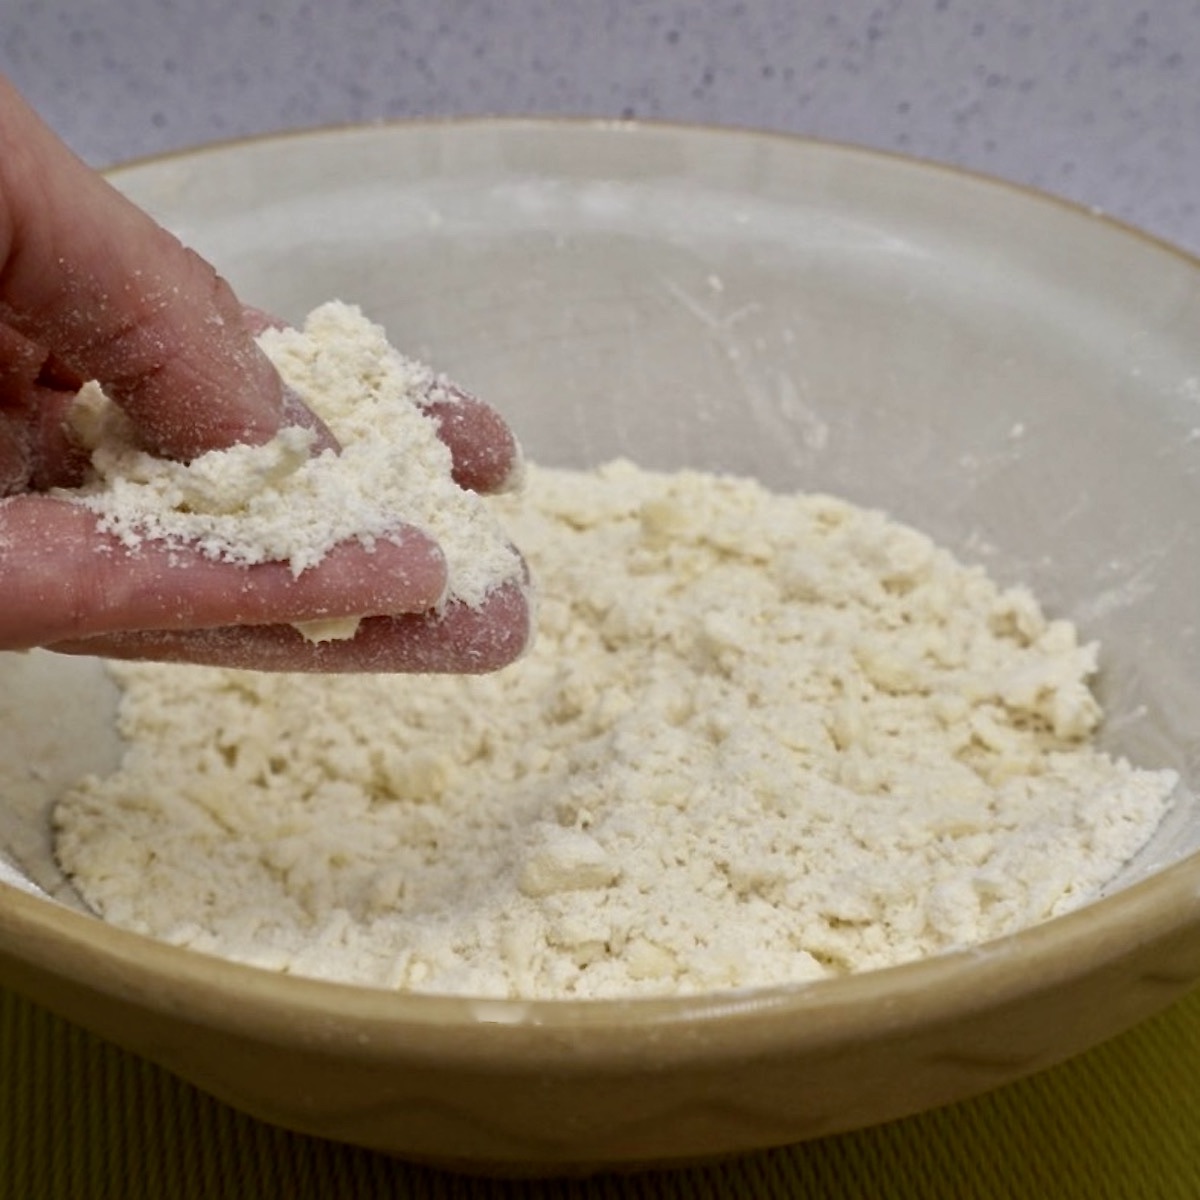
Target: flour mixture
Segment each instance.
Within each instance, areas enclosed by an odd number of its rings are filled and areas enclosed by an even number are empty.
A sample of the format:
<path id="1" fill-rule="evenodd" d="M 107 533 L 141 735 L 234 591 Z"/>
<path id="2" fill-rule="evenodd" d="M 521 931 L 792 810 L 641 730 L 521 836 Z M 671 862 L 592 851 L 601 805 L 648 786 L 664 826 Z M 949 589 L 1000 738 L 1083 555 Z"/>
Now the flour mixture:
<path id="1" fill-rule="evenodd" d="M 277 970 L 408 990 L 496 997 L 584 997 L 701 992 L 864 971 L 994 938 L 1087 903 L 1148 838 L 1164 814 L 1175 777 L 1111 760 L 1088 743 L 1102 715 L 1086 684 L 1097 659 L 1068 623 L 1047 619 L 1027 590 L 1003 590 L 911 529 L 824 495 L 774 495 L 754 482 L 696 473 L 655 474 L 618 460 L 590 473 L 531 468 L 524 494 L 497 498 L 492 508 L 528 557 L 540 589 L 539 640 L 525 659 L 491 677 L 285 676 L 163 665 L 116 665 L 128 753 L 115 775 L 83 780 L 56 808 L 57 855 L 85 901 L 105 919 L 158 938 Z"/>
<path id="2" fill-rule="evenodd" d="M 142 451 L 130 420 L 92 383 L 78 397 L 72 417 L 77 440 L 91 453 L 91 476 L 83 486 L 60 494 L 98 514 L 100 527 L 134 550 L 146 540 L 189 546 L 212 558 L 247 564 L 286 560 L 296 576 L 320 561 L 334 545 L 353 538 L 368 546 L 410 523 L 435 537 L 447 561 L 448 595 L 475 606 L 498 584 L 522 579 L 521 560 L 478 496 L 454 482 L 449 449 L 437 438 L 437 423 L 426 411 L 432 401 L 455 403 L 455 394 L 429 367 L 402 356 L 389 345 L 384 331 L 351 305 L 333 301 L 314 310 L 300 329 L 268 329 L 258 340 L 285 380 L 335 432 L 340 450 L 319 449 L 313 430 L 287 427 L 268 443 L 209 452 L 188 463 L 169 461 Z"/>

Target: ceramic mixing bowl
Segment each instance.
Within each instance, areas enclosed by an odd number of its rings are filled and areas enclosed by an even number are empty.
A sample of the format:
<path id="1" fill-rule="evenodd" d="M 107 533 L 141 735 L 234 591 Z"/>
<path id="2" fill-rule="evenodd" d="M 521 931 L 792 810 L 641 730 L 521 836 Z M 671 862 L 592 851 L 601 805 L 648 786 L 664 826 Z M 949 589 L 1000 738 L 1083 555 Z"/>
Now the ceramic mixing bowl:
<path id="1" fill-rule="evenodd" d="M 755 474 L 773 487 L 829 490 L 911 521 L 1006 582 L 1022 581 L 1104 647 L 1105 745 L 1142 763 L 1175 767 L 1183 781 L 1164 829 L 1098 903 L 987 946 L 851 978 L 686 999 L 522 1003 L 402 995 L 272 974 L 169 947 L 105 925 L 80 910 L 51 856 L 46 816 L 57 791 L 78 772 L 113 762 L 112 689 L 98 663 L 36 653 L 2 658 L 0 850 L 14 866 L 0 890 L 0 980 L 266 1121 L 403 1155 L 484 1170 L 556 1169 L 680 1160 L 775 1145 L 878 1122 L 972 1095 L 1077 1053 L 1170 1003 L 1200 978 L 1200 638 L 1200 264 L 1085 211 L 978 178 L 861 151 L 741 132 L 591 123 L 471 122 L 337 130 L 211 148 L 116 171 L 114 182 L 222 268 L 246 300 L 293 319 L 332 296 L 359 302 L 404 347 L 486 396 L 508 416 L 534 460 L 578 467 L 624 453 L 651 468 L 693 467 Z"/>

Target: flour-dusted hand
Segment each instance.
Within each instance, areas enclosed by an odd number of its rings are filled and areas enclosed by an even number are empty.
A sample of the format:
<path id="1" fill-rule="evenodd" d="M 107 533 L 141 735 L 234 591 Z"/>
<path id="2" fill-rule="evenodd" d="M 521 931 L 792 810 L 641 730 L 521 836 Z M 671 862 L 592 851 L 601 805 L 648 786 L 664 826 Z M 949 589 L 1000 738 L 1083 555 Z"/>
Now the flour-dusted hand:
<path id="1" fill-rule="evenodd" d="M 127 417 L 140 449 L 182 464 L 240 445 L 261 446 L 292 424 L 312 424 L 256 343 L 241 304 L 218 274 L 76 158 L 0 77 L 0 565 L 5 585 L 0 607 L 0 649 L 49 648 L 203 662 L 211 649 L 214 661 L 292 670 L 448 670 L 497 668 L 522 650 L 530 621 L 522 587 L 473 606 L 444 606 L 448 566 L 436 537 L 401 522 L 381 537 L 343 540 L 302 572 L 281 562 L 222 560 L 177 541 L 132 543 L 74 495 L 93 470 L 70 417 L 82 382 L 95 381 Z M 502 421 L 478 401 L 468 401 L 442 424 L 455 475 L 464 485 L 488 491 L 515 471 L 517 446 Z M 361 639 L 328 644 L 297 635 L 294 625 L 368 616 Z M 328 431 L 317 429 L 311 450 L 329 445 Z"/>

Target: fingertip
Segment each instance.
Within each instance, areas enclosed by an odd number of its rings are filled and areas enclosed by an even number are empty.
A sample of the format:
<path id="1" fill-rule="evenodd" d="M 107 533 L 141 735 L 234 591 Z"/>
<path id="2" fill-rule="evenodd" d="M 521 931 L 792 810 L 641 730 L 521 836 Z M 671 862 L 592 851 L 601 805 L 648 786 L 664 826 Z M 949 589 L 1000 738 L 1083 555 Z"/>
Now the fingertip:
<path id="1" fill-rule="evenodd" d="M 523 472 L 523 456 L 519 442 L 508 424 L 495 409 L 455 385 L 442 381 L 437 384 L 423 404 L 424 411 L 437 422 L 439 437 L 451 452 L 453 478 L 462 487 L 489 494 L 513 490 L 519 485 Z"/>
<path id="2" fill-rule="evenodd" d="M 448 583 L 448 565 L 440 545 L 423 531 L 411 526 L 401 526 L 385 537 L 378 538 L 368 547 L 355 542 L 347 542 L 333 548 L 317 568 L 342 595 L 355 597 L 352 615 L 369 616 L 400 612 L 423 612 L 437 607 L 444 600 Z"/>
<path id="3" fill-rule="evenodd" d="M 349 668 L 336 666 L 337 651 L 329 655 L 330 666 L 324 669 L 347 669 L 438 674 L 487 674 L 511 665 L 526 652 L 532 636 L 533 612 L 529 590 L 522 582 L 510 581 L 493 589 L 477 607 L 453 600 L 434 612 L 377 617 L 364 621 L 353 647 L 353 663 Z"/>

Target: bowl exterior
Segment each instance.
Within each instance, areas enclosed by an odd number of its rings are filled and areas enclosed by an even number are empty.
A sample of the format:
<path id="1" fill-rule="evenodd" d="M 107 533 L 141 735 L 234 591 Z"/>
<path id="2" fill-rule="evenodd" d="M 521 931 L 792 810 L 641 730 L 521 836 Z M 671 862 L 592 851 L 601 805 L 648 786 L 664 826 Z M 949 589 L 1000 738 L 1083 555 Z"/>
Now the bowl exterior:
<path id="1" fill-rule="evenodd" d="M 1178 920 L 1162 928 L 1157 890 L 1153 888 L 1106 929 L 1083 917 L 1077 934 L 1047 925 L 1034 947 L 998 943 L 979 956 L 958 955 L 813 987 L 685 1002 L 532 1005 L 520 1021 L 497 1005 L 498 1022 L 463 1001 L 403 997 L 272 975 L 146 941 L 118 930 L 89 930 L 91 919 L 69 913 L 71 952 L 47 935 L 42 904 L 25 895 L 10 896 L 0 928 L 0 978 L 38 1003 L 165 1068 L 246 1113 L 285 1128 L 452 1168 L 495 1174 L 558 1174 L 688 1162 L 778 1146 L 879 1123 L 973 1096 L 1057 1063 L 1161 1010 L 1200 981 L 1200 911 L 1181 902 Z M 1172 881 L 1179 894 L 1197 892 L 1190 868 Z"/>

